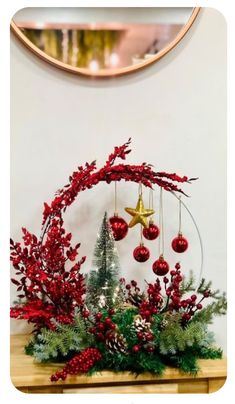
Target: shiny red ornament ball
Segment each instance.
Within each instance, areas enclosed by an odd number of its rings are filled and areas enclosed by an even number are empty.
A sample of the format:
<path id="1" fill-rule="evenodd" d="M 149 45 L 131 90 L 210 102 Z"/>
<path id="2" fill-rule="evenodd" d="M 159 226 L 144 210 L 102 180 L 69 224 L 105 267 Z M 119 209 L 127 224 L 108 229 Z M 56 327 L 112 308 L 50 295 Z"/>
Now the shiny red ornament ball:
<path id="1" fill-rule="evenodd" d="M 188 242 L 186 238 L 182 236 L 183 235 L 179 233 L 177 237 L 175 237 L 172 241 L 172 248 L 175 252 L 180 253 L 182 253 L 186 251 L 188 247 Z"/>
<path id="2" fill-rule="evenodd" d="M 150 256 L 150 252 L 148 248 L 141 244 L 142 245 L 140 245 L 134 249 L 133 254 L 134 259 L 137 261 L 142 263 L 148 260 Z"/>
<path id="3" fill-rule="evenodd" d="M 154 262 L 152 268 L 154 273 L 159 276 L 163 276 L 167 274 L 169 270 L 169 264 L 164 260 L 163 256 L 160 256 L 159 259 Z"/>
<path id="4" fill-rule="evenodd" d="M 114 239 L 117 241 L 121 240 L 127 235 L 128 231 L 128 225 L 125 220 L 117 215 L 113 215 L 109 220 L 113 233 Z"/>
<path id="5" fill-rule="evenodd" d="M 143 236 L 148 240 L 155 240 L 158 236 L 160 232 L 160 231 L 157 225 L 156 226 L 153 222 L 149 222 L 149 226 L 143 229 Z"/>

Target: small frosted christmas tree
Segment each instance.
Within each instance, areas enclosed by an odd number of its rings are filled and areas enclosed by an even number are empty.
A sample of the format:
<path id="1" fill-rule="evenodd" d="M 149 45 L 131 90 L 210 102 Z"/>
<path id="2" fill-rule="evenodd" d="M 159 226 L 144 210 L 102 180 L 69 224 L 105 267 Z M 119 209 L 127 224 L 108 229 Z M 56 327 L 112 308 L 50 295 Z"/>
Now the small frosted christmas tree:
<path id="1" fill-rule="evenodd" d="M 92 264 L 93 269 L 91 271 L 88 278 L 86 301 L 87 306 L 100 307 L 106 307 L 108 308 L 119 305 L 123 300 L 122 291 L 120 287 L 119 280 L 120 267 L 118 253 L 115 244 L 111 227 L 107 218 L 107 212 L 105 212 L 101 227 L 99 232 L 94 250 L 94 254 Z"/>

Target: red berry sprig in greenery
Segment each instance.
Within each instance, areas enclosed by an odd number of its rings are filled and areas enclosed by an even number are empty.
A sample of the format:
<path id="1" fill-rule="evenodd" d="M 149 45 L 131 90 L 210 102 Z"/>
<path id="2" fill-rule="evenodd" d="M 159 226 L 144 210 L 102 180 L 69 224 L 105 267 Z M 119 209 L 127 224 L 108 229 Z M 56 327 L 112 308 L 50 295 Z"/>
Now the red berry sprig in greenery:
<path id="1" fill-rule="evenodd" d="M 105 316 L 100 312 L 98 312 L 95 316 L 95 324 L 91 327 L 89 328 L 89 332 L 93 334 L 98 341 L 103 342 L 110 338 L 110 331 L 114 331 L 116 329 L 116 325 L 112 320 L 111 316 L 116 313 L 114 309 L 110 309 L 109 312 L 109 317 L 103 318 Z"/>
<path id="2" fill-rule="evenodd" d="M 121 284 L 125 286 L 126 292 L 126 301 L 138 308 L 140 316 L 150 322 L 153 315 L 166 312 L 172 313 L 177 312 L 181 313 L 182 317 L 182 323 L 184 324 L 190 320 L 195 313 L 203 308 L 202 304 L 203 300 L 211 295 L 210 290 L 205 290 L 202 294 L 204 295 L 199 299 L 195 293 L 186 299 L 182 299 L 181 285 L 183 280 L 183 277 L 180 269 L 181 267 L 179 263 L 176 262 L 175 269 L 170 271 L 170 277 L 165 276 L 160 278 L 157 277 L 155 283 L 148 283 L 147 295 L 143 294 L 138 286 L 137 282 L 133 280 L 127 284 L 124 278 L 120 279 Z M 166 297 L 166 301 L 164 302 L 163 293 Z"/>
<path id="3" fill-rule="evenodd" d="M 97 361 L 101 360 L 102 356 L 100 352 L 97 348 L 87 348 L 82 352 L 76 355 L 69 361 L 67 363 L 64 368 L 60 371 L 58 371 L 54 374 L 51 377 L 51 382 L 55 382 L 61 379 L 61 380 L 65 380 L 68 374 L 69 375 L 75 375 L 84 373 L 86 374 L 94 365 Z"/>

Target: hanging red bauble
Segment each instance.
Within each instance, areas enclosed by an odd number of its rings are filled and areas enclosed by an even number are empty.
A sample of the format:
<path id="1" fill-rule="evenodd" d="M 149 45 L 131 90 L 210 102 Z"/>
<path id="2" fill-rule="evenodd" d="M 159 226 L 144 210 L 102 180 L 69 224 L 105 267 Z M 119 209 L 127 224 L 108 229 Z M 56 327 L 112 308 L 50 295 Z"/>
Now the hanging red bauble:
<path id="1" fill-rule="evenodd" d="M 164 259 L 163 255 L 160 255 L 159 259 L 154 262 L 152 268 L 154 273 L 159 276 L 163 276 L 167 274 L 169 270 L 169 265 Z"/>
<path id="2" fill-rule="evenodd" d="M 174 251 L 178 253 L 182 253 L 186 251 L 188 247 L 188 242 L 186 238 L 184 237 L 183 237 L 181 233 L 178 233 L 178 236 L 173 239 L 171 244 Z"/>
<path id="3" fill-rule="evenodd" d="M 148 260 L 150 256 L 150 252 L 149 249 L 142 244 L 139 245 L 139 246 L 135 248 L 133 252 L 133 256 L 135 260 L 142 263 Z"/>
<path id="4" fill-rule="evenodd" d="M 118 241 L 122 239 L 127 235 L 128 231 L 128 225 L 124 219 L 120 217 L 116 214 L 109 219 L 109 220 L 113 233 L 114 238 L 117 242 Z"/>
<path id="5" fill-rule="evenodd" d="M 143 236 L 148 240 L 155 240 L 159 235 L 160 231 L 157 225 L 155 225 L 153 221 L 149 221 L 149 225 L 148 227 L 143 229 Z"/>

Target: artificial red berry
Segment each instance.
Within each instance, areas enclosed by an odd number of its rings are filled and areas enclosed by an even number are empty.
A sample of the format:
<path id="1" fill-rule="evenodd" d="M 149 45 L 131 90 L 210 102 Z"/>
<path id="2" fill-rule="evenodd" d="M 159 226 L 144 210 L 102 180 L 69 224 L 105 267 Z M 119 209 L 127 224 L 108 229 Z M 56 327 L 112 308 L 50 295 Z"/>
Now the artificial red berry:
<path id="1" fill-rule="evenodd" d="M 152 341 L 154 337 L 151 333 L 147 333 L 145 337 L 147 341 Z"/>
<path id="2" fill-rule="evenodd" d="M 109 308 L 109 315 L 111 315 L 115 314 L 115 309 L 111 308 L 110 310 Z"/>
<path id="3" fill-rule="evenodd" d="M 192 301 L 196 301 L 197 299 L 197 297 L 194 293 L 192 296 L 191 294 L 191 299 Z"/>
<path id="4" fill-rule="evenodd" d="M 104 322 L 105 322 L 105 325 L 110 326 L 112 323 L 112 319 L 109 317 L 107 317 Z"/>
<path id="5" fill-rule="evenodd" d="M 181 267 L 180 263 L 176 263 L 175 267 L 178 271 Z"/>
<path id="6" fill-rule="evenodd" d="M 145 316 L 147 317 L 151 316 L 149 315 L 151 314 L 149 310 L 146 310 L 144 313 Z"/>
<path id="7" fill-rule="evenodd" d="M 191 305 L 192 302 L 190 298 L 186 299 L 187 304 Z"/>
<path id="8" fill-rule="evenodd" d="M 104 341 L 105 338 L 103 334 L 101 333 L 97 333 L 96 335 L 98 340 L 103 341 Z"/>
<path id="9" fill-rule="evenodd" d="M 96 320 L 99 321 L 102 317 L 102 313 L 98 312 L 95 316 Z"/>
<path id="10" fill-rule="evenodd" d="M 127 284 L 126 287 L 127 290 L 130 290 L 131 289 L 131 285 L 129 284 Z"/>
<path id="11" fill-rule="evenodd" d="M 103 323 L 99 323 L 97 326 L 97 329 L 100 331 L 104 331 L 105 327 Z"/>
<path id="12" fill-rule="evenodd" d="M 150 286 L 147 290 L 148 294 L 153 294 L 154 292 L 154 288 Z"/>
<path id="13" fill-rule="evenodd" d="M 134 288 L 135 287 L 137 286 L 137 282 L 133 280 L 132 279 L 131 284 Z"/>
<path id="14" fill-rule="evenodd" d="M 132 347 L 132 351 L 135 353 L 138 353 L 140 350 L 140 346 L 139 345 L 135 345 Z"/>
<path id="15" fill-rule="evenodd" d="M 171 270 L 170 273 L 170 275 L 175 276 L 176 275 L 176 271 L 175 270 Z"/>
<path id="16" fill-rule="evenodd" d="M 205 291 L 203 294 L 204 297 L 207 298 L 210 296 L 210 291 Z"/>
<path id="17" fill-rule="evenodd" d="M 146 346 L 148 347 L 146 348 L 148 352 L 152 353 L 152 351 L 153 353 L 155 349 L 151 344 L 150 346 Z"/>
<path id="18" fill-rule="evenodd" d="M 87 310 L 86 310 L 82 312 L 82 316 L 85 318 L 88 318 L 90 314 L 91 313 Z"/>
<path id="19" fill-rule="evenodd" d="M 188 313 L 184 313 L 182 317 L 185 321 L 189 321 L 191 318 L 190 314 Z"/>
<path id="20" fill-rule="evenodd" d="M 144 335 L 144 333 L 140 331 L 140 332 L 137 333 L 137 335 L 139 339 L 143 339 Z"/>
<path id="21" fill-rule="evenodd" d="M 203 306 L 201 305 L 203 304 L 198 303 L 196 307 L 197 307 L 197 309 L 201 310 Z"/>

